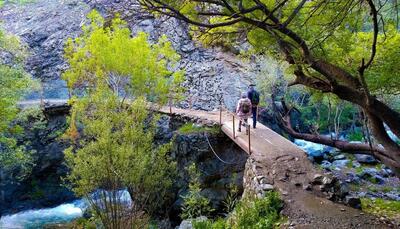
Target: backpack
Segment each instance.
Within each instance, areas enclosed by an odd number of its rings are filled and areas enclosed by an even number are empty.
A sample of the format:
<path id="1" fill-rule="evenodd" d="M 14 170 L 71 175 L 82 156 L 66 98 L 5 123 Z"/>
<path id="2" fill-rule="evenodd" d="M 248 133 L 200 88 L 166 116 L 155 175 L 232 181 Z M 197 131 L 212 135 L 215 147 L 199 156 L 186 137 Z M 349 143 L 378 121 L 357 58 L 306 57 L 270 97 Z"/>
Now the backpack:
<path id="1" fill-rule="evenodd" d="M 256 91 L 252 91 L 251 95 L 252 95 L 250 99 L 251 99 L 252 106 L 253 105 L 258 105 L 260 100 L 260 97 L 258 92 Z"/>
<path id="2" fill-rule="evenodd" d="M 243 102 L 241 106 L 241 109 L 243 113 L 249 113 L 251 108 L 251 102 L 250 104 L 248 100 L 247 100 L 243 101 Z"/>

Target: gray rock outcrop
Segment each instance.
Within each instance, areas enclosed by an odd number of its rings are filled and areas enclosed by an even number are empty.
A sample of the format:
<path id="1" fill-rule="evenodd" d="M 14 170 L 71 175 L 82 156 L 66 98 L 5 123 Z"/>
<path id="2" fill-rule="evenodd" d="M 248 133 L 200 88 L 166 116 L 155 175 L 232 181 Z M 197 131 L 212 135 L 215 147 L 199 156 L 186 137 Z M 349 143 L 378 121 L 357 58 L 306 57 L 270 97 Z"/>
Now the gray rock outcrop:
<path id="1" fill-rule="evenodd" d="M 249 64 L 239 59 L 232 54 L 209 48 L 205 48 L 193 40 L 190 35 L 188 25 L 173 18 L 156 18 L 142 11 L 135 1 L 83 0 L 37 0 L 29 3 L 19 4 L 8 4 L 0 10 L 0 18 L 6 30 L 19 36 L 27 45 L 31 54 L 27 61 L 26 69 L 36 78 L 40 78 L 43 84 L 45 98 L 67 98 L 68 94 L 65 82 L 60 78 L 62 71 L 68 68 L 63 58 L 63 50 L 65 42 L 69 36 L 73 38 L 79 35 L 81 31 L 81 26 L 88 22 L 85 15 L 92 9 L 96 9 L 108 18 L 118 13 L 126 20 L 134 35 L 139 31 L 147 32 L 151 41 L 156 41 L 161 35 L 166 34 L 181 57 L 180 67 L 186 71 L 186 80 L 184 85 L 187 89 L 187 99 L 179 105 L 186 108 L 191 107 L 196 109 L 211 110 L 218 108 L 221 102 L 230 109 L 234 108 L 236 101 L 239 97 L 241 92 L 246 90 L 248 84 L 254 81 L 254 75 L 245 72 Z M 30 98 L 39 98 L 39 93 L 30 96 Z"/>

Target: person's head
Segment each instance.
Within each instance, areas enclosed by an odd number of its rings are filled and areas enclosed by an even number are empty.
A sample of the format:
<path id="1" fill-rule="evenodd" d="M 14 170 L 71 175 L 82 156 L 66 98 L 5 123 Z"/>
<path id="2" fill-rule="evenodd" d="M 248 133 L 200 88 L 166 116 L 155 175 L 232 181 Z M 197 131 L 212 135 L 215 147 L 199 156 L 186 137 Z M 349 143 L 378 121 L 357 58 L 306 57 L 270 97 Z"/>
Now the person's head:
<path id="1" fill-rule="evenodd" d="M 255 84 L 250 84 L 249 87 L 250 90 L 254 90 Z"/>
<path id="2" fill-rule="evenodd" d="M 243 99 L 247 98 L 247 94 L 243 92 L 241 95 L 242 100 Z"/>

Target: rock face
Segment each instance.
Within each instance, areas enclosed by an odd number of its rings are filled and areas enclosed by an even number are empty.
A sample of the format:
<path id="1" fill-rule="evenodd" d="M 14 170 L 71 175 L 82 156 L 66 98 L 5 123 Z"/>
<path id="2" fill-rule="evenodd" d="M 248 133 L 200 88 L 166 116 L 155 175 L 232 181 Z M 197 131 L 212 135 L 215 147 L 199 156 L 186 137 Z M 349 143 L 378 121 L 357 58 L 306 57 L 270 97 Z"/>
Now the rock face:
<path id="1" fill-rule="evenodd" d="M 67 92 L 65 82 L 60 79 L 61 71 L 67 67 L 63 59 L 63 51 L 64 43 L 68 37 L 75 37 L 79 33 L 81 25 L 85 23 L 85 16 L 89 9 L 87 5 L 78 1 L 35 1 L 31 4 L 15 4 L 17 5 L 8 4 L 3 8 L 0 9 L 0 19 L 3 23 L 5 29 L 21 38 L 28 48 L 29 54 L 26 66 L 27 70 L 36 78 L 40 78 L 43 83 L 44 90 L 46 98 L 67 98 Z M 31 98 L 37 98 L 39 94 L 33 94 Z"/>
<path id="2" fill-rule="evenodd" d="M 202 132 L 187 134 L 180 134 L 178 129 L 175 133 L 175 142 L 174 147 L 171 153 L 172 158 L 176 160 L 178 168 L 178 178 L 175 183 L 175 187 L 177 195 L 170 214 L 172 220 L 178 221 L 178 217 L 183 201 L 182 196 L 188 192 L 188 188 L 189 176 L 185 168 L 194 163 L 195 163 L 201 175 L 200 180 L 202 190 L 202 194 L 210 200 L 213 208 L 218 212 L 222 210 L 223 206 L 222 201 L 226 198 L 230 184 L 235 186 L 239 189 L 239 194 L 243 192 L 243 173 L 245 169 L 245 165 L 247 158 L 247 154 L 232 142 L 229 138 L 222 134 L 215 135 L 213 134 L 206 134 Z M 176 128 L 179 128 L 180 124 L 175 120 L 165 117 L 161 120 L 163 124 L 159 127 L 159 132 L 164 134 L 157 134 L 157 136 L 173 136 L 164 133 L 171 132 Z M 165 131 L 168 127 L 172 128 L 170 131 Z"/>
<path id="3" fill-rule="evenodd" d="M 139 31 L 147 32 L 151 41 L 156 41 L 161 35 L 166 34 L 181 57 L 180 67 L 186 70 L 186 80 L 185 85 L 188 95 L 186 101 L 182 102 L 179 106 L 207 110 L 218 108 L 221 102 L 230 109 L 234 108 L 236 101 L 240 96 L 241 92 L 246 90 L 248 84 L 254 81 L 254 76 L 244 72 L 248 64 L 236 58 L 231 54 L 216 50 L 203 48 L 200 44 L 196 44 L 192 39 L 189 33 L 188 25 L 175 19 L 161 18 L 156 18 L 141 11 L 136 1 L 83 0 L 39 0 L 20 5 L 8 4 L 0 11 L 0 20 L 4 21 L 4 25 L 7 30 L 19 36 L 28 46 L 31 54 L 27 62 L 27 68 L 36 78 L 40 78 L 43 82 L 45 98 L 67 98 L 68 94 L 64 81 L 60 79 L 61 73 L 67 66 L 63 59 L 63 49 L 65 41 L 70 37 L 75 37 L 80 34 L 81 28 L 87 21 L 85 15 L 92 9 L 99 10 L 106 18 L 118 13 L 127 21 L 134 35 Z M 38 97 L 35 93 L 31 98 Z"/>
<path id="4" fill-rule="evenodd" d="M 67 169 L 63 163 L 64 159 L 63 150 L 68 146 L 57 138 L 64 132 L 66 125 L 66 113 L 49 115 L 42 124 L 33 124 L 37 122 L 31 118 L 25 123 L 21 123 L 21 126 L 24 127 L 24 136 L 17 140 L 19 143 L 26 145 L 28 150 L 33 150 L 34 167 L 30 176 L 21 181 L 17 181 L 11 178 L 11 174 L 3 174 L 4 176 L 0 178 L 0 208 L 0 215 L 11 213 L 33 208 L 45 208 L 73 200 L 75 197 L 72 192 L 62 185 L 61 177 L 67 173 Z"/>

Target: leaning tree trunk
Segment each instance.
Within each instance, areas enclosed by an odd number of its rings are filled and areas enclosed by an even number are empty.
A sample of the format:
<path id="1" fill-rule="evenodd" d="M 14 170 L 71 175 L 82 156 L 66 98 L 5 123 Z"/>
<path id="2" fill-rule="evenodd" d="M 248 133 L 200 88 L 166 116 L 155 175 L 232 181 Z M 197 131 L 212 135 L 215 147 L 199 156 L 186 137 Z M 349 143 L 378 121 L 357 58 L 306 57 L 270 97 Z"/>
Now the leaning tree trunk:
<path id="1" fill-rule="evenodd" d="M 285 131 L 294 138 L 301 139 L 333 147 L 351 153 L 362 153 L 376 156 L 379 160 L 392 169 L 397 176 L 400 176 L 400 158 L 395 156 L 400 152 L 397 148 L 396 144 L 384 147 L 377 145 L 371 145 L 367 143 L 352 143 L 347 141 L 335 139 L 328 136 L 324 136 L 319 134 L 301 133 L 297 131 L 292 127 L 291 120 L 291 115 L 295 109 L 286 107 L 285 101 L 281 100 L 282 107 L 278 107 L 274 101 L 272 104 L 277 118 L 281 123 Z M 388 144 L 392 141 L 387 134 L 382 122 L 376 116 L 367 113 L 374 135 L 379 142 L 387 142 Z"/>

